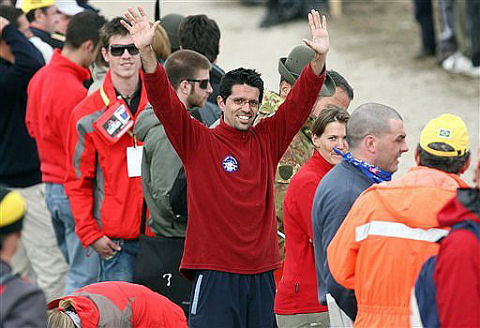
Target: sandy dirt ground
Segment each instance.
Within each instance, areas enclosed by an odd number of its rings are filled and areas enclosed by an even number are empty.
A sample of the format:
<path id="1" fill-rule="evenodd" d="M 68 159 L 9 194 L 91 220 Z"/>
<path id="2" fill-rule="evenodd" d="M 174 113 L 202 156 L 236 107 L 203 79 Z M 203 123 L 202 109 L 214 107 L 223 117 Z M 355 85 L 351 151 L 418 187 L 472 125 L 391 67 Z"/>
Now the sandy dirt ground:
<path id="1" fill-rule="evenodd" d="M 344 15 L 339 18 L 329 18 L 328 26 L 331 42 L 327 63 L 328 68 L 336 70 L 346 77 L 355 90 L 355 98 L 351 105 L 350 110 L 366 102 L 376 102 L 388 105 L 396 109 L 403 115 L 407 132 L 407 140 L 410 150 L 402 156 L 397 177 L 403 174 L 409 167 L 414 165 L 414 152 L 422 127 L 432 118 L 446 112 L 456 113 L 465 120 L 470 134 L 473 158 L 476 164 L 479 142 L 480 80 L 448 74 L 437 65 L 434 59 L 418 61 L 413 58 L 419 46 L 418 29 L 413 17 L 412 1 L 344 1 Z M 256 69 L 262 73 L 267 88 L 278 91 L 279 75 L 277 71 L 278 59 L 288 55 L 289 51 L 309 35 L 306 21 L 298 21 L 267 29 L 259 29 L 258 24 L 264 14 L 264 6 L 245 6 L 235 1 L 193 1 L 169 0 L 162 3 L 161 10 L 162 16 L 169 13 L 192 14 L 205 14 L 216 20 L 222 32 L 221 41 L 221 51 L 217 63 L 226 70 L 242 66 Z M 143 6 L 153 20 L 154 1 L 105 1 L 90 1 L 109 17 L 121 14 L 128 6 Z M 472 183 L 473 172 L 473 167 L 463 176 L 468 183 Z"/>

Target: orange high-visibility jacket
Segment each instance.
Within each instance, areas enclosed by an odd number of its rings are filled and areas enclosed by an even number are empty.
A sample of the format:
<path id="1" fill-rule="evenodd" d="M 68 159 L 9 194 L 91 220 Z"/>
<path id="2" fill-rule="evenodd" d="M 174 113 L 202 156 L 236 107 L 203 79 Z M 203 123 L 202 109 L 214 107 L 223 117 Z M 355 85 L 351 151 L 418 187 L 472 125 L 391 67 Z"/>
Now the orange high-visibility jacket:
<path id="1" fill-rule="evenodd" d="M 455 196 L 456 188 L 467 186 L 458 176 L 430 168 L 418 166 L 410 169 L 403 177 L 397 180 L 372 186 L 362 193 L 356 201 L 327 249 L 329 268 L 336 281 L 347 288 L 354 289 L 358 305 L 358 311 L 354 327 L 409 327 L 410 294 L 419 271 L 425 260 L 438 252 L 437 240 L 448 232 L 440 228 L 437 219 L 437 214 L 446 202 Z"/>

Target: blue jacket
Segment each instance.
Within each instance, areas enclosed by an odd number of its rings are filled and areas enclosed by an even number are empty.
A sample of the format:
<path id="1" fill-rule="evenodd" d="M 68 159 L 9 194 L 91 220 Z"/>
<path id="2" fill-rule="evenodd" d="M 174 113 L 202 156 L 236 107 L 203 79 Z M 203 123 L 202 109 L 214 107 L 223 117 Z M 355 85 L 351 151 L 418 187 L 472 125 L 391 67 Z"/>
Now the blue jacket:
<path id="1" fill-rule="evenodd" d="M 321 304 L 326 305 L 326 293 L 332 294 L 340 308 L 354 321 L 357 311 L 357 306 L 353 290 L 347 290 L 335 281 L 330 272 L 326 254 L 327 248 L 346 216 L 353 204 L 360 194 L 372 184 L 371 180 L 352 164 L 342 161 L 326 174 L 317 188 L 314 199 L 312 210 L 312 221 L 314 240 L 315 259 L 317 275 L 318 297 Z"/>
<path id="2" fill-rule="evenodd" d="M 28 134 L 25 123 L 25 118 L 27 94 L 27 86 L 34 73 L 45 64 L 42 55 L 36 48 L 24 35 L 11 25 L 7 25 L 2 31 L 2 37 L 10 47 L 15 59 L 14 65 L 0 57 L 0 176 L 0 183 L 9 187 L 27 187 L 41 182 L 40 165 L 35 142 Z"/>

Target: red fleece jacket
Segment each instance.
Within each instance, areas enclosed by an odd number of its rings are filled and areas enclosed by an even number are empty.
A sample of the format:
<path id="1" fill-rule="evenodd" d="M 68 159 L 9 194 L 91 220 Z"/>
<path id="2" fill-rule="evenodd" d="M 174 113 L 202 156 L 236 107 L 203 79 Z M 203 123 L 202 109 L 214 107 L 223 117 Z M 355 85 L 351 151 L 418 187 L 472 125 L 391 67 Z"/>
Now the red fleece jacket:
<path id="1" fill-rule="evenodd" d="M 452 232 L 442 240 L 436 261 L 436 265 L 433 277 L 437 288 L 436 298 L 440 323 L 440 327 L 480 327 L 480 242 L 474 233 L 466 229 L 459 229 Z M 458 194 L 463 193 L 463 196 L 471 196 L 468 203 L 464 205 L 457 197 L 448 202 L 437 217 L 441 226 L 449 227 L 466 220 L 470 220 L 479 225 L 480 221 L 479 211 L 480 207 L 479 190 L 459 189 Z M 469 197 L 463 197 L 465 201 Z"/>
<path id="2" fill-rule="evenodd" d="M 214 129 L 209 129 L 199 122 L 192 119 L 170 85 L 164 70 L 160 65 L 153 74 L 145 74 L 145 82 L 148 98 L 165 129 L 167 136 L 184 164 L 187 177 L 189 219 L 186 235 L 185 248 L 181 266 L 182 273 L 189 269 L 207 269 L 242 274 L 253 274 L 265 272 L 280 267 L 280 261 L 276 235 L 277 229 L 273 196 L 273 185 L 275 172 L 278 162 L 294 136 L 305 122 L 316 100 L 325 76 L 324 71 L 320 76 L 316 76 L 308 65 L 275 115 L 262 121 L 257 125 L 246 131 L 239 131 L 225 124 L 222 120 L 219 126 Z"/>
<path id="3" fill-rule="evenodd" d="M 287 190 L 283 204 L 284 214 L 284 226 L 286 238 L 286 253 L 283 270 L 283 275 L 277 289 L 274 306 L 274 312 L 278 314 L 287 315 L 302 313 L 308 313 L 323 312 L 328 310 L 326 306 L 321 306 L 318 301 L 315 263 L 313 243 L 312 220 L 311 214 L 314 196 L 318 185 L 323 177 L 333 167 L 315 150 L 313 155 L 302 167 L 293 178 Z"/>

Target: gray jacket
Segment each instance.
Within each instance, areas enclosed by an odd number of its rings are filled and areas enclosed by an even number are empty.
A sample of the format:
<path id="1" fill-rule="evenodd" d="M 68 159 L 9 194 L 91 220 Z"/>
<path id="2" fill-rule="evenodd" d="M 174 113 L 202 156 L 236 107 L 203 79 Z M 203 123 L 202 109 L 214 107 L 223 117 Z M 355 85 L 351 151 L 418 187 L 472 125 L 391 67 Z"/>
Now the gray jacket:
<path id="1" fill-rule="evenodd" d="M 181 161 L 167 137 L 163 126 L 155 115 L 152 109 L 147 109 L 139 114 L 134 128 L 134 132 L 139 140 L 144 142 L 143 156 L 142 161 L 142 182 L 145 199 L 150 212 L 148 220 L 148 224 L 153 231 L 158 235 L 166 237 L 185 237 L 186 223 L 186 214 L 177 213 L 173 210 L 171 196 L 172 190 L 181 183 L 182 176 L 179 183 L 178 177 L 183 173 L 183 166 Z M 185 181 L 185 190 L 177 190 L 176 193 L 184 193 L 185 203 L 186 208 L 186 179 Z"/>
<path id="2" fill-rule="evenodd" d="M 204 107 L 198 109 L 202 121 L 206 126 L 211 127 L 220 117 L 222 113 L 218 105 L 213 104 L 209 102 L 206 102 Z"/>
<path id="3" fill-rule="evenodd" d="M 1 288 L 0 295 L 0 325 L 2 328 L 35 327 L 43 328 L 47 326 L 46 305 L 45 297 L 42 291 L 37 287 L 24 281 L 17 276 L 12 274 L 10 266 L 5 262 L 0 259 L 0 284 Z"/>

